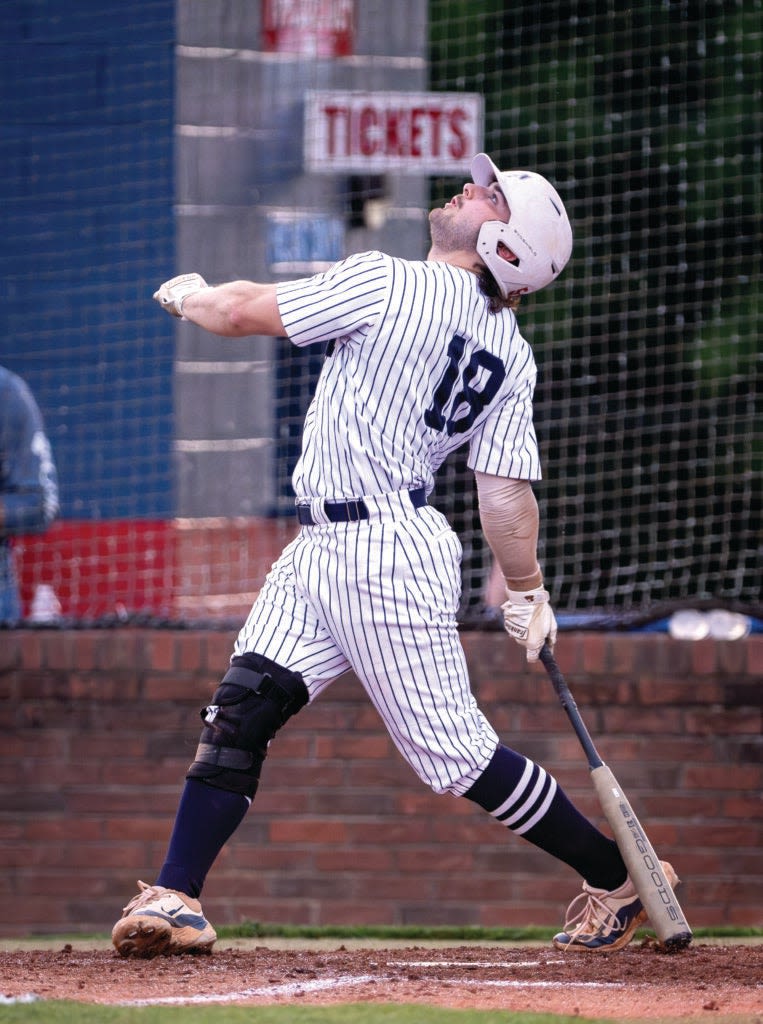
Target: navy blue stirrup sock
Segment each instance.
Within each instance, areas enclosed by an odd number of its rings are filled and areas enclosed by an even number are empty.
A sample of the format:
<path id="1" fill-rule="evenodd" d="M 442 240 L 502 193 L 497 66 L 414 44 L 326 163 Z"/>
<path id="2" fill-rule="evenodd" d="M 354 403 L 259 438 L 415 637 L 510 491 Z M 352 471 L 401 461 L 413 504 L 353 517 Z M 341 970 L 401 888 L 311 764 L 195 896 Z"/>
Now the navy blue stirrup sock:
<path id="1" fill-rule="evenodd" d="M 213 788 L 202 782 L 191 779 L 186 782 L 180 801 L 165 861 L 155 884 L 177 890 L 195 898 L 200 894 L 207 875 L 218 854 L 246 815 L 250 802 L 244 795 Z"/>
<path id="2" fill-rule="evenodd" d="M 626 880 L 627 871 L 616 843 L 602 833 L 576 809 L 553 777 L 533 761 L 501 744 L 482 775 L 464 796 L 478 804 L 517 834 L 573 868 L 592 886 L 609 890 L 617 888 Z"/>

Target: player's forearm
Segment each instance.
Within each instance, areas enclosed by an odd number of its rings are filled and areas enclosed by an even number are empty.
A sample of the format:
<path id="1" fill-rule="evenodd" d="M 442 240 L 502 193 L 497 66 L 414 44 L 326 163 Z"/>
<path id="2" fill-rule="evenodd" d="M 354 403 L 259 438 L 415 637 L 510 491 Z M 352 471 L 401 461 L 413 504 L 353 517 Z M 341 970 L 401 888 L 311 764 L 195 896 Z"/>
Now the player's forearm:
<path id="1" fill-rule="evenodd" d="M 542 585 L 543 577 L 537 558 L 537 548 L 539 517 L 537 502 L 529 482 L 498 477 L 477 472 L 475 476 L 478 490 L 480 518 L 483 532 L 509 588 L 518 591 L 529 591 Z"/>
<path id="2" fill-rule="evenodd" d="M 235 281 L 224 284 L 200 289 L 186 296 L 182 303 L 182 314 L 184 318 L 213 333 L 228 337 L 243 337 L 251 335 L 279 336 L 285 333 L 278 309 L 275 284 L 260 284 L 248 281 Z"/>

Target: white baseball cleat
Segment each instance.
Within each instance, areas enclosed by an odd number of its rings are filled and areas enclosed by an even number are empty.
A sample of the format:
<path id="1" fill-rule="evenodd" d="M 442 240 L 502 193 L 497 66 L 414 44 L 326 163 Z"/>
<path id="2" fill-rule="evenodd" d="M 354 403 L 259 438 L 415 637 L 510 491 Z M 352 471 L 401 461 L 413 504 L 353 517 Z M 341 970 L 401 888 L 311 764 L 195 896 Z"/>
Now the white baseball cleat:
<path id="1" fill-rule="evenodd" d="M 205 918 L 199 901 L 180 892 L 157 885 L 151 886 L 138 880 L 139 891 L 124 908 L 122 917 L 115 925 L 112 931 L 112 942 L 122 957 L 150 958 L 163 954 L 210 952 L 217 937 L 215 931 Z"/>

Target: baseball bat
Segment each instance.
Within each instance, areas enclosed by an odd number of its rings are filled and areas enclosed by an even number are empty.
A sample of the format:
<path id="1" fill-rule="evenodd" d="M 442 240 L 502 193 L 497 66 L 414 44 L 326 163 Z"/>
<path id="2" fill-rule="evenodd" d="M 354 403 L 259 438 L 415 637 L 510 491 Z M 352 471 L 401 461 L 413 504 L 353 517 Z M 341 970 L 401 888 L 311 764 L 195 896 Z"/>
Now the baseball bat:
<path id="1" fill-rule="evenodd" d="M 588 731 L 573 697 L 548 645 L 544 644 L 540 654 L 540 658 L 586 755 L 591 773 L 591 778 L 603 812 L 610 826 L 637 893 L 659 940 L 669 951 L 686 948 L 692 940 L 692 933 L 673 890 L 662 868 L 659 859 L 620 785 L 612 772 L 603 762 Z"/>

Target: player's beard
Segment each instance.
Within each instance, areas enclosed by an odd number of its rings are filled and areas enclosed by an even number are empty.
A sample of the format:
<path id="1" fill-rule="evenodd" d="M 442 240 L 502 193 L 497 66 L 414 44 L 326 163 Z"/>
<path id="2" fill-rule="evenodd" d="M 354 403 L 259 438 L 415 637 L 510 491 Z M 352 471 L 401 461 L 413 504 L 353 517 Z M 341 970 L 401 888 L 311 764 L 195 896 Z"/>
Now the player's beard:
<path id="1" fill-rule="evenodd" d="M 433 245 L 439 252 L 465 252 L 476 251 L 479 229 L 465 223 L 453 217 L 454 208 L 438 208 L 432 210 L 429 215 L 430 233 Z"/>

